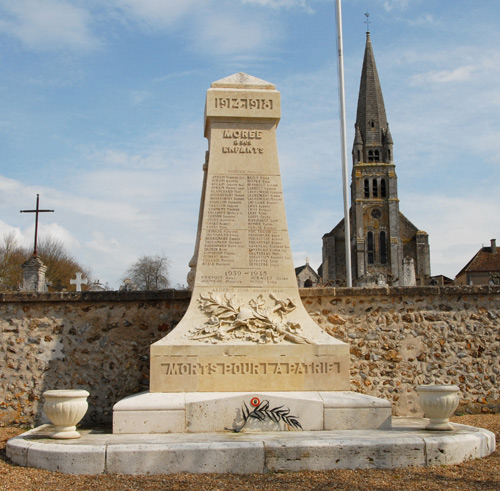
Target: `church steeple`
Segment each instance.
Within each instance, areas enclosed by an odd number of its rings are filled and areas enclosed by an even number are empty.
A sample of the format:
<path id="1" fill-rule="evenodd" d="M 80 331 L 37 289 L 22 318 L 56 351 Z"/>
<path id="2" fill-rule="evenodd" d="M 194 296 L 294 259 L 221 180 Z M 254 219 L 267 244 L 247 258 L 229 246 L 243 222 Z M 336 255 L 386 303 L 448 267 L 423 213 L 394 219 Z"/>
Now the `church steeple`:
<path id="1" fill-rule="evenodd" d="M 352 154 L 353 160 L 351 187 L 351 217 L 352 277 L 354 286 L 371 286 L 375 284 L 403 285 L 426 284 L 430 276 L 430 262 L 428 236 L 425 232 L 419 231 L 399 210 L 398 185 L 393 153 L 393 141 L 387 120 L 384 102 L 369 32 L 367 32 L 366 44 L 362 69 Z M 346 279 L 345 242 L 345 228 L 343 219 L 332 231 L 323 237 L 323 255 L 322 274 L 324 284 L 332 281 L 341 286 Z"/>
<path id="2" fill-rule="evenodd" d="M 367 32 L 365 51 L 359 91 L 356 122 L 356 134 L 353 151 L 354 155 L 354 163 L 386 162 L 390 162 L 392 158 L 392 139 L 388 127 L 384 101 L 374 56 L 369 32 Z M 362 153 L 359 146 L 362 141 L 363 146 Z"/>

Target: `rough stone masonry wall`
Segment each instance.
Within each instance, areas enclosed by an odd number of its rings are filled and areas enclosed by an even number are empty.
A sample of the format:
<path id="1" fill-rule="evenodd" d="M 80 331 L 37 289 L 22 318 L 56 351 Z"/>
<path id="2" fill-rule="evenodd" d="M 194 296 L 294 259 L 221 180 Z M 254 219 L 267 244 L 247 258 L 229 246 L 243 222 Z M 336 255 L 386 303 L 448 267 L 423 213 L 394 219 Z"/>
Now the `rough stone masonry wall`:
<path id="1" fill-rule="evenodd" d="M 499 385 L 500 373 L 500 287 L 430 287 L 426 288 L 324 289 L 302 289 L 301 294 L 306 308 L 319 325 L 332 335 L 349 343 L 351 352 L 351 390 L 392 400 L 395 414 L 417 414 L 415 385 L 436 383 L 457 384 L 461 390 L 461 409 L 473 411 L 498 411 L 500 407 Z M 179 322 L 188 307 L 190 292 L 168 290 L 161 292 L 104 292 L 25 294 L 0 294 L 0 424 L 15 423 L 39 424 L 42 420 L 42 392 L 49 389 L 84 388 L 90 391 L 89 408 L 84 423 L 110 422 L 113 404 L 122 398 L 148 388 L 150 344 L 164 336 Z"/>
<path id="2" fill-rule="evenodd" d="M 318 324 L 333 336 L 350 344 L 351 362 L 351 390 L 387 399 L 392 402 L 394 415 L 420 415 L 415 387 L 422 384 L 457 384 L 461 391 L 460 410 L 478 412 L 500 411 L 500 287 L 483 287 L 406 287 L 363 289 L 316 289 L 312 291 L 302 290 L 302 299 L 308 311 Z"/>

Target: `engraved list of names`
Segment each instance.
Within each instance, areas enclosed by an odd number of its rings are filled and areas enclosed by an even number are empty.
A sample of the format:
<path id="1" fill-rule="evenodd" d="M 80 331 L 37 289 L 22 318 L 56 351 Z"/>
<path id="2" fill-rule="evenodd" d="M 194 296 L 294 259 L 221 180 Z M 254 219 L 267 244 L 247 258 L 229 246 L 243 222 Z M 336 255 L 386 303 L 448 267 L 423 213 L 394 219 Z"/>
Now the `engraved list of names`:
<path id="1" fill-rule="evenodd" d="M 201 265 L 204 272 L 199 279 L 201 284 L 219 284 L 240 287 L 257 287 L 264 284 L 277 287 L 289 285 L 291 275 L 284 272 L 283 263 L 291 262 L 291 253 L 288 237 L 280 175 L 255 174 L 251 162 L 258 154 L 248 154 L 244 161 L 229 155 L 222 158 L 233 158 L 234 170 L 220 174 L 208 174 L 208 190 L 203 227 L 205 232 L 201 247 Z M 251 169 L 247 174 L 246 168 Z"/>

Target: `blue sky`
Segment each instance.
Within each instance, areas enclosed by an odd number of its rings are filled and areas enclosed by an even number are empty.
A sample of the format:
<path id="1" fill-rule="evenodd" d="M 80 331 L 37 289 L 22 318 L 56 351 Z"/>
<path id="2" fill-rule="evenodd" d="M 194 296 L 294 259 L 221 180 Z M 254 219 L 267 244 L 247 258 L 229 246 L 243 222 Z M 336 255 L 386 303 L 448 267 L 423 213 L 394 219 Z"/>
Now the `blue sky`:
<path id="1" fill-rule="evenodd" d="M 34 218 L 18 211 L 34 207 L 37 192 L 43 208 L 55 208 L 55 213 L 41 216 L 40 237 L 49 234 L 61 239 L 74 256 L 91 269 L 94 277 L 116 289 L 127 268 L 142 254 L 164 253 L 170 259 L 172 285 L 184 284 L 194 247 L 206 141 L 203 136 L 204 99 L 211 82 L 241 71 L 275 83 L 282 96 L 282 117 L 278 130 L 278 145 L 291 243 L 296 267 L 304 263 L 307 256 L 315 268 L 321 263 L 322 235 L 332 229 L 343 216 L 342 201 L 336 45 L 335 1 L 323 0 L 0 0 L 0 236 L 12 232 L 26 245 L 32 244 Z M 419 228 L 429 233 L 432 273 L 454 277 L 479 248 L 493 238 L 500 239 L 500 85 L 499 0 L 343 0 L 344 53 L 349 155 L 354 135 L 353 128 L 365 40 L 365 11 L 370 13 L 372 41 L 393 139 L 401 211 Z"/>

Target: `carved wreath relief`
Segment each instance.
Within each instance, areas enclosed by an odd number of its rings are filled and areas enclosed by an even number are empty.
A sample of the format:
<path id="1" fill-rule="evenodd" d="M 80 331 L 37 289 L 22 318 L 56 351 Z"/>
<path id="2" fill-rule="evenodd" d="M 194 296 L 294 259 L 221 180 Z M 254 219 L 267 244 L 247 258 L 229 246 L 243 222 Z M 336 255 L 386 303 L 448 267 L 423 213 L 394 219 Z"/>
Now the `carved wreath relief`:
<path id="1" fill-rule="evenodd" d="M 200 309 L 211 317 L 203 326 L 191 330 L 189 336 L 191 340 L 210 342 L 214 344 L 235 339 L 244 340 L 262 344 L 269 343 L 279 343 L 284 340 L 299 344 L 312 344 L 301 333 L 301 328 L 299 324 L 286 319 L 287 315 L 297 307 L 289 297 L 285 300 L 280 300 L 271 293 L 269 297 L 274 300 L 275 306 L 266 306 L 266 300 L 263 295 L 249 301 L 247 306 L 238 305 L 234 297 L 229 298 L 226 294 L 221 298 L 216 294 L 210 293 L 206 296 L 201 294 L 198 300 Z"/>

